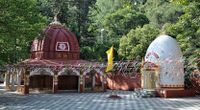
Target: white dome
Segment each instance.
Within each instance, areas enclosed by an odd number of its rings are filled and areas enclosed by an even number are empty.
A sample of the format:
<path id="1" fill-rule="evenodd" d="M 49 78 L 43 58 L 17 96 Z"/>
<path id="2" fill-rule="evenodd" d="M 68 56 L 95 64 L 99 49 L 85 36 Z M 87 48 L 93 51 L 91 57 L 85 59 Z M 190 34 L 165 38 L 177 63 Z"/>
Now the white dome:
<path id="1" fill-rule="evenodd" d="M 172 87 L 170 86 L 174 87 L 175 86 L 180 87 L 184 85 L 184 73 L 183 60 L 183 56 L 180 48 L 176 40 L 173 38 L 167 35 L 160 35 L 151 43 L 147 50 L 145 57 L 145 62 L 151 62 L 159 66 L 160 67 L 159 76 L 159 83 L 161 87 Z"/>

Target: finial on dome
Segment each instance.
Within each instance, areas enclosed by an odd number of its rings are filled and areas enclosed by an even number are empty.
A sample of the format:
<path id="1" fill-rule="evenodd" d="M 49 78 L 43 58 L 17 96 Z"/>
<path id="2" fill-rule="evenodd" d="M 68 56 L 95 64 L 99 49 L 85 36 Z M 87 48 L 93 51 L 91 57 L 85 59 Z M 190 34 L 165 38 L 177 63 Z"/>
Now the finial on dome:
<path id="1" fill-rule="evenodd" d="M 57 15 L 54 16 L 54 21 L 58 21 Z"/>
<path id="2" fill-rule="evenodd" d="M 58 19 L 57 15 L 59 14 L 55 14 L 54 19 L 54 21 L 49 24 L 52 25 L 62 25 L 58 20 Z"/>

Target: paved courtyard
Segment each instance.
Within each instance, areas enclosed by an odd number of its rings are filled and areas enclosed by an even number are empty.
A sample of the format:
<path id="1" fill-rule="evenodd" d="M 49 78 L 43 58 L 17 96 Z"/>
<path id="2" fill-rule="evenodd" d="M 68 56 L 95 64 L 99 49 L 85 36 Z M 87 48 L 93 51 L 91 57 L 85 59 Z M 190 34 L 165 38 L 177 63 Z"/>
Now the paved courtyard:
<path id="1" fill-rule="evenodd" d="M 108 97 L 111 93 L 112 92 L 100 93 L 70 93 L 48 94 L 32 94 L 34 93 L 24 96 L 15 94 L 7 92 L 1 92 L 0 97 L 0 110 L 200 110 L 200 97 L 186 98 L 167 98 L 169 99 L 161 98 L 134 98 L 132 94 L 133 94 L 133 92 L 127 91 L 116 91 L 118 92 L 114 92 L 123 98 L 121 99 L 109 99 Z"/>

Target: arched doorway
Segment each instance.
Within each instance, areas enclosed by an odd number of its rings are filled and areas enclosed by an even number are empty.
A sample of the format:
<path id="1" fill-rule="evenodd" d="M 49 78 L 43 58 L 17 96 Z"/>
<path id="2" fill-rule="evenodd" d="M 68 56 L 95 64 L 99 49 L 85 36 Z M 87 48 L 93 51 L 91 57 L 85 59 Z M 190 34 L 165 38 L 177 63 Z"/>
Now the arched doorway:
<path id="1" fill-rule="evenodd" d="M 53 86 L 53 77 L 49 75 L 32 75 L 34 76 L 30 76 L 30 87 L 31 89 L 44 90 L 51 90 Z"/>
<path id="2" fill-rule="evenodd" d="M 77 71 L 65 68 L 63 69 L 58 74 L 58 90 L 72 91 L 77 92 L 79 91 L 79 72 Z"/>
<path id="3" fill-rule="evenodd" d="M 40 90 L 38 91 L 45 90 L 52 90 L 53 84 L 53 72 L 51 70 L 47 69 L 40 68 L 38 69 L 33 70 L 35 71 L 30 72 L 30 78 L 29 76 L 30 83 L 29 81 L 29 86 L 31 90 Z"/>
<path id="4" fill-rule="evenodd" d="M 149 62 L 145 62 L 142 66 L 141 70 L 142 74 L 141 81 L 141 86 L 143 89 L 152 90 L 156 90 L 154 89 L 159 88 L 159 66 L 154 64 L 154 63 Z"/>
<path id="5" fill-rule="evenodd" d="M 65 90 L 78 91 L 78 78 L 80 77 L 73 75 L 62 75 L 58 76 L 58 90 Z"/>

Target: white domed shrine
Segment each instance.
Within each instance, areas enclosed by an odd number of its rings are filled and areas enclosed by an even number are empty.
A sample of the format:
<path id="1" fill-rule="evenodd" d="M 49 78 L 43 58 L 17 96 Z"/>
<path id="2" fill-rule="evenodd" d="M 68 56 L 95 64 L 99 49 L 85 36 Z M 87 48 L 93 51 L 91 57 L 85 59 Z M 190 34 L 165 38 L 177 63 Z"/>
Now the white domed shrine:
<path id="1" fill-rule="evenodd" d="M 180 88 L 184 87 L 184 75 L 183 56 L 181 50 L 176 40 L 173 38 L 167 35 L 160 35 L 152 42 L 148 48 L 146 53 L 145 58 L 144 68 L 151 68 L 156 66 L 158 69 L 154 79 L 155 79 L 154 86 L 155 84 L 156 88 L 163 88 L 161 87 L 168 88 Z M 152 82 L 152 81 L 150 78 L 150 82 Z"/>

